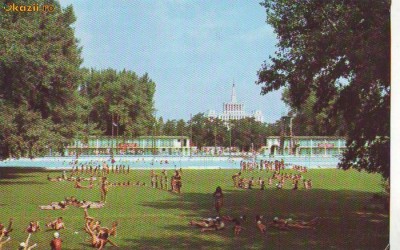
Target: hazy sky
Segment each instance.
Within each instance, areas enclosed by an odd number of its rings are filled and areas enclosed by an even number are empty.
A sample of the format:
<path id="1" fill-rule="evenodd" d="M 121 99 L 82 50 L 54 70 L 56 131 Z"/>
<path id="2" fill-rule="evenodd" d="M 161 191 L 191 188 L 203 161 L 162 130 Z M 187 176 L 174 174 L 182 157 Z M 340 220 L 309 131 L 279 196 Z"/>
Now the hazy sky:
<path id="1" fill-rule="evenodd" d="M 222 102 L 229 101 L 233 81 L 235 81 L 238 101 L 244 103 L 247 113 L 259 109 L 263 112 L 265 122 L 272 122 L 278 119 L 286 109 L 282 101 L 280 92 L 274 92 L 264 96 L 260 95 L 261 87 L 255 84 L 257 72 L 264 60 L 274 53 L 276 41 L 272 28 L 265 23 L 265 9 L 259 5 L 260 0 L 213 0 L 178 0 L 86 1 L 60 0 L 62 6 L 73 5 L 77 19 L 75 25 L 76 35 L 83 49 L 84 66 L 98 69 L 113 68 L 119 70 L 126 69 L 134 71 L 140 75 L 147 72 L 156 85 L 155 103 L 157 114 L 165 119 L 190 119 L 190 113 L 194 114 L 212 109 L 222 112 Z"/>

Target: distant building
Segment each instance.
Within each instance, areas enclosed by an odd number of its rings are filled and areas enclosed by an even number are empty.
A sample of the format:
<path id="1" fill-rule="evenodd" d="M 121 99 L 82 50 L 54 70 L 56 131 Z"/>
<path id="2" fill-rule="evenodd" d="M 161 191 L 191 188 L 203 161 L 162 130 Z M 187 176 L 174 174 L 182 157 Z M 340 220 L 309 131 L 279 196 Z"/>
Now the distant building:
<path id="1" fill-rule="evenodd" d="M 223 103 L 223 111 L 221 114 L 217 114 L 215 110 L 209 110 L 207 116 L 209 118 L 218 118 L 224 121 L 235 120 L 237 120 L 245 118 L 254 118 L 256 121 L 263 122 L 264 118 L 262 112 L 259 110 L 254 111 L 250 114 L 245 113 L 245 108 L 243 103 L 241 103 L 237 102 L 236 92 L 235 88 L 235 84 L 233 84 L 232 89 L 231 97 L 231 101 L 226 103 Z"/>

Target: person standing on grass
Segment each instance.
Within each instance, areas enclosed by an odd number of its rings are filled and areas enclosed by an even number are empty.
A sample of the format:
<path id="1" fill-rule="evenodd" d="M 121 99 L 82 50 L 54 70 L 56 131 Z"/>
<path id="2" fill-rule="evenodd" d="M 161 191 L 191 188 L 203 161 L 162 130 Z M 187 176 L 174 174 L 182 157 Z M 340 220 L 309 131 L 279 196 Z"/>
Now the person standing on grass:
<path id="1" fill-rule="evenodd" d="M 62 241 L 58 232 L 55 232 L 54 235 L 54 237 L 52 241 L 50 242 L 51 250 L 61 250 L 62 248 Z"/>
<path id="2" fill-rule="evenodd" d="M 180 172 L 182 172 L 177 170 L 176 169 L 175 174 L 172 179 L 173 185 L 173 189 L 175 192 L 180 193 L 182 185 L 181 175 Z"/>
<path id="3" fill-rule="evenodd" d="M 102 177 L 101 188 L 101 200 L 104 204 L 106 202 L 106 198 L 108 190 L 108 187 L 109 183 L 108 185 L 107 177 Z"/>
<path id="4" fill-rule="evenodd" d="M 242 172 L 239 172 L 237 173 L 232 176 L 232 178 L 234 185 L 235 189 L 236 188 L 240 187 L 238 186 L 239 180 L 241 173 Z"/>
<path id="5" fill-rule="evenodd" d="M 223 194 L 222 190 L 220 186 L 218 186 L 213 194 L 214 199 L 214 203 L 216 211 L 220 217 L 220 212 L 223 205 Z"/>

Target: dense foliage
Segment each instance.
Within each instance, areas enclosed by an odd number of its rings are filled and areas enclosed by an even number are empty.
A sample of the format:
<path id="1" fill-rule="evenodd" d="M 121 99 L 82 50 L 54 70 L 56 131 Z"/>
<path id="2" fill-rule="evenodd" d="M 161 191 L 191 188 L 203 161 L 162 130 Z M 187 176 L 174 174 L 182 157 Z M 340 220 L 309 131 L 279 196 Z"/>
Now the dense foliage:
<path id="1" fill-rule="evenodd" d="M 153 114 L 154 110 L 154 103 L 153 98 L 155 91 L 155 83 L 145 74 L 140 77 L 133 72 L 125 70 L 118 72 L 112 69 L 108 69 L 99 71 L 92 69 L 91 70 L 83 69 L 83 80 L 79 91 L 88 101 L 89 110 L 88 123 L 93 123 L 97 125 L 94 129 L 87 131 L 87 134 L 94 135 L 98 130 L 105 135 L 122 135 L 130 137 L 134 137 L 144 135 L 149 135 L 153 130 L 153 125 L 155 122 Z"/>
<path id="2" fill-rule="evenodd" d="M 184 120 L 168 120 L 164 123 L 162 118 L 160 118 L 156 126 L 157 135 L 184 135 L 192 138 L 192 144 L 199 149 L 205 146 L 230 147 L 235 147 L 240 150 L 249 151 L 253 147 L 254 151 L 260 149 L 265 143 L 266 136 L 271 135 L 278 135 L 279 126 L 271 125 L 255 121 L 253 118 L 248 118 L 237 120 L 232 120 L 228 123 L 218 119 L 211 119 L 207 117 L 202 113 L 198 113 L 192 117 L 189 121 L 185 122 Z"/>
<path id="3" fill-rule="evenodd" d="M 340 166 L 345 169 L 351 168 L 364 169 L 371 172 L 381 172 L 386 179 L 390 173 L 390 33 L 390 1 L 386 0 L 372 1 L 359 1 L 355 0 L 345 1 L 338 0 L 328 1 L 302 1 L 268 0 L 262 3 L 266 10 L 268 23 L 272 25 L 279 41 L 277 45 L 279 49 L 274 56 L 270 58 L 270 63 L 265 63 L 259 71 L 257 83 L 263 85 L 262 90 L 264 94 L 285 86 L 288 88 L 288 99 L 293 107 L 300 108 L 307 100 L 311 93 L 315 93 L 314 116 L 323 110 L 327 115 L 325 119 L 334 119 L 342 116 L 347 132 L 347 149 L 344 153 Z"/>
<path id="4" fill-rule="evenodd" d="M 45 153 L 48 147 L 61 148 L 73 136 L 75 131 L 80 129 L 78 117 L 77 98 L 77 83 L 80 77 L 79 67 L 81 63 L 80 52 L 71 24 L 75 23 L 75 17 L 71 6 L 61 10 L 58 1 L 46 1 L 46 4 L 53 4 L 55 8 L 54 12 L 49 13 L 37 12 L 2 12 L 0 22 L 0 138 L 0 156 L 33 156 Z M 26 5 L 38 3 L 42 5 L 45 1 L 12 1 L 16 4 L 22 4 Z"/>
<path id="5" fill-rule="evenodd" d="M 80 56 L 81 52 L 74 34 L 74 30 L 71 25 L 76 21 L 72 6 L 62 8 L 57 1 L 12 1 L 17 5 L 51 5 L 55 7 L 53 12 L 6 12 L 2 10 L 0 24 L 0 158 L 11 157 L 33 157 L 48 154 L 50 150 L 62 152 L 64 147 L 74 138 L 85 139 L 90 135 L 102 134 L 111 136 L 113 128 L 122 135 L 136 136 L 149 134 L 153 127 L 154 122 L 153 113 L 154 107 L 153 98 L 155 90 L 155 83 L 150 80 L 147 74 L 139 77 L 133 72 L 127 71 L 117 72 L 111 69 L 100 71 L 84 69 L 80 68 L 82 60 Z"/>

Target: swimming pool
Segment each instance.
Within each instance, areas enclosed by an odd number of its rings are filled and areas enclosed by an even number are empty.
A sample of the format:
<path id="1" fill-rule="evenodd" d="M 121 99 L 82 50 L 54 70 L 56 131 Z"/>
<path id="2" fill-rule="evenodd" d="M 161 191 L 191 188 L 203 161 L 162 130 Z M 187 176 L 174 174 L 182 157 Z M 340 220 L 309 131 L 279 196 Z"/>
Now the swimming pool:
<path id="1" fill-rule="evenodd" d="M 168 156 L 114 156 L 115 165 L 123 165 L 128 166 L 132 169 L 173 169 L 177 168 L 194 169 L 240 169 L 240 162 L 244 159 L 240 157 L 231 158 L 226 156 L 218 157 L 206 156 L 208 157 Z M 31 159 L 25 158 L 4 160 L 0 162 L 0 167 L 36 167 L 52 169 L 68 169 L 77 164 L 79 165 L 84 164 L 100 165 L 104 162 L 111 165 L 111 156 L 82 156 L 77 159 L 74 157 L 44 157 Z M 322 157 L 318 156 L 310 157 L 282 156 L 270 157 L 257 156 L 254 160 L 258 162 L 262 159 L 271 161 L 284 159 L 285 163 L 292 165 L 298 165 L 305 166 L 309 168 L 335 168 L 339 162 L 339 157 Z"/>

